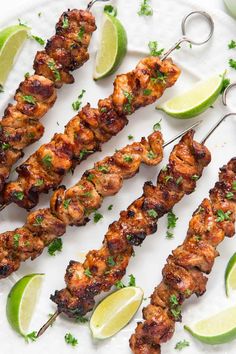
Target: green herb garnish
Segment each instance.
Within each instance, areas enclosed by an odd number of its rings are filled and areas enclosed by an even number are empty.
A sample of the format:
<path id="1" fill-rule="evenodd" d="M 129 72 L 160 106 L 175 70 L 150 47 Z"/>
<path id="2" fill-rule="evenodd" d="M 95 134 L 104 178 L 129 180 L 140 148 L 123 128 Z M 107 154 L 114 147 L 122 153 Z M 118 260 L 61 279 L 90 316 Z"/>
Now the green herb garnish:
<path id="1" fill-rule="evenodd" d="M 138 11 L 138 15 L 141 16 L 152 16 L 153 14 L 153 10 L 150 4 L 149 3 L 150 0 L 143 0 L 143 1 L 140 5 L 140 10 Z"/>
<path id="2" fill-rule="evenodd" d="M 82 89 L 82 90 L 79 96 L 78 95 L 78 99 L 72 103 L 72 108 L 76 111 L 78 111 L 80 108 L 82 103 L 82 99 L 86 90 Z"/>
<path id="3" fill-rule="evenodd" d="M 40 37 L 35 35 L 31 35 L 30 37 L 36 41 L 38 43 L 43 46 L 45 45 L 45 40 Z"/>
<path id="4" fill-rule="evenodd" d="M 161 123 L 162 119 L 160 119 L 159 122 L 155 123 L 153 127 L 153 131 L 156 131 L 161 130 Z"/>
<path id="5" fill-rule="evenodd" d="M 103 217 L 103 215 L 97 212 L 95 212 L 94 216 L 93 220 L 94 218 L 94 223 L 96 223 L 100 221 Z"/>
<path id="6" fill-rule="evenodd" d="M 163 53 L 164 49 L 165 48 L 159 49 L 158 48 L 158 42 L 156 41 L 149 41 L 148 46 L 150 51 L 150 55 L 153 56 L 159 56 Z"/>
<path id="7" fill-rule="evenodd" d="M 52 256 L 55 256 L 56 251 L 57 252 L 61 252 L 62 250 L 63 244 L 61 238 L 57 238 L 55 239 L 49 244 L 48 249 L 48 254 Z"/>
<path id="8" fill-rule="evenodd" d="M 62 28 L 65 29 L 69 28 L 69 21 L 67 16 L 63 16 L 62 21 Z"/>
<path id="9" fill-rule="evenodd" d="M 18 192 L 14 192 L 14 197 L 19 200 L 22 201 L 24 198 L 24 193 L 20 191 Z"/>
<path id="10" fill-rule="evenodd" d="M 55 81 L 59 81 L 61 80 L 61 76 L 59 71 L 56 67 L 56 64 L 54 60 L 52 58 L 48 63 L 48 67 L 50 68 L 53 73 L 55 80 Z"/>
<path id="11" fill-rule="evenodd" d="M 36 102 L 36 100 L 33 96 L 29 95 L 22 95 L 23 100 L 28 103 L 31 104 L 33 104 L 33 106 Z"/>
<path id="12" fill-rule="evenodd" d="M 117 10 L 114 6 L 110 5 L 105 5 L 104 8 L 104 12 L 109 14 L 111 16 L 116 17 L 117 15 Z"/>
<path id="13" fill-rule="evenodd" d="M 233 49 L 236 48 L 236 41 L 232 40 L 230 40 L 232 41 L 228 43 L 228 47 L 229 49 Z"/>
<path id="14" fill-rule="evenodd" d="M 176 343 L 175 348 L 175 349 L 180 351 L 181 350 L 184 348 L 189 346 L 190 345 L 188 341 L 184 340 L 182 341 L 180 341 Z"/>
<path id="15" fill-rule="evenodd" d="M 218 218 L 217 217 L 216 222 L 221 222 L 230 220 L 230 216 L 232 212 L 230 211 L 225 212 L 222 210 L 217 210 L 217 214 Z"/>
<path id="16" fill-rule="evenodd" d="M 48 154 L 46 154 L 42 159 L 43 164 L 47 167 L 50 168 L 52 164 L 52 156 Z"/>
<path id="17" fill-rule="evenodd" d="M 147 211 L 147 214 L 152 218 L 157 218 L 158 214 L 154 209 L 151 209 Z"/>
<path id="18" fill-rule="evenodd" d="M 70 333 L 66 333 L 65 337 L 64 338 L 66 343 L 69 344 L 74 347 L 75 346 L 78 344 L 78 340 Z"/>
<path id="19" fill-rule="evenodd" d="M 13 235 L 13 243 L 15 247 L 18 247 L 19 245 L 19 240 L 21 236 L 21 235 L 17 233 Z"/>
<path id="20" fill-rule="evenodd" d="M 234 69 L 236 70 L 236 60 L 233 59 L 229 59 L 229 66 Z"/>
<path id="21" fill-rule="evenodd" d="M 92 274 L 89 268 L 86 268 L 84 271 L 84 273 L 87 277 L 92 278 Z"/>
<path id="22" fill-rule="evenodd" d="M 37 340 L 37 333 L 38 332 L 34 331 L 26 335 L 24 335 L 25 342 L 26 341 L 28 344 L 31 340 L 33 342 Z"/>

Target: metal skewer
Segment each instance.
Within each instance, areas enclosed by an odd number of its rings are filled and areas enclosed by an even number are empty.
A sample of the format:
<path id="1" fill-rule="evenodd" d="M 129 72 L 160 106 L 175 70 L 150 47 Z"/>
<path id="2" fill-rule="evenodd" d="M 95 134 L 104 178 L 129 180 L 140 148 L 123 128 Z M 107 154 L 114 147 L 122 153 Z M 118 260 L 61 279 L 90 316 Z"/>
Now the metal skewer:
<path id="1" fill-rule="evenodd" d="M 40 329 L 37 334 L 37 337 L 40 337 L 52 324 L 61 313 L 58 309 L 49 319 Z M 176 140 L 181 137 L 190 130 L 197 127 L 198 125 L 202 123 L 201 119 L 200 121 L 196 122 L 186 129 L 178 134 L 162 145 L 163 147 L 164 148 Z"/>
<path id="2" fill-rule="evenodd" d="M 179 48 L 180 44 L 184 42 L 187 42 L 192 45 L 198 45 L 198 46 L 202 45 L 206 43 L 210 40 L 213 35 L 214 31 L 214 23 L 212 17 L 207 13 L 203 11 L 192 11 L 183 18 L 181 25 L 182 32 L 183 36 L 166 52 L 161 57 L 162 60 L 166 59 L 175 49 Z M 196 14 L 201 15 L 206 19 L 209 24 L 210 28 L 210 31 L 205 40 L 199 41 L 194 40 L 186 36 L 187 31 L 186 27 L 187 21 L 188 23 L 189 18 Z"/>
<path id="3" fill-rule="evenodd" d="M 210 15 L 205 12 L 201 11 L 193 11 L 185 16 L 182 21 L 181 27 L 182 29 L 183 37 L 179 39 L 179 41 L 165 53 L 164 54 L 161 58 L 163 60 L 174 50 L 178 47 L 181 43 L 186 42 L 190 43 L 194 45 L 200 45 L 204 44 L 208 42 L 212 36 L 214 31 L 214 23 Z M 204 16 L 207 20 L 210 25 L 210 32 L 207 38 L 201 42 L 197 42 L 185 36 L 186 34 L 186 23 L 190 16 L 194 15 L 195 14 L 199 14 Z M 58 309 L 52 316 L 40 329 L 37 334 L 37 337 L 40 337 L 52 324 L 60 314 L 61 313 Z M 180 133 L 175 136 L 165 143 L 163 144 L 163 148 L 164 148 L 182 136 L 187 132 L 192 129 L 198 126 L 202 121 L 198 121 Z M 88 8 L 89 10 L 93 4 L 98 0 L 94 0 L 89 3 Z M 106 0 L 99 0 L 101 1 L 108 1 Z M 210 136 L 213 131 L 212 131 L 208 137 Z"/>
<path id="4" fill-rule="evenodd" d="M 203 145 L 206 141 L 219 126 L 224 120 L 230 116 L 236 115 L 236 112 L 229 112 L 219 119 L 216 123 L 206 135 L 201 142 Z M 222 97 L 222 101 L 224 106 L 227 106 L 227 95 L 231 88 L 236 86 L 236 82 L 234 82 L 227 87 L 223 93 Z"/>
<path id="5" fill-rule="evenodd" d="M 201 144 L 205 144 L 205 143 L 208 139 L 224 120 L 228 117 L 234 115 L 236 115 L 236 112 L 229 112 L 220 119 L 210 130 L 203 139 L 202 138 Z M 37 333 L 37 337 L 39 337 L 46 331 L 48 327 L 52 325 L 52 324 L 61 313 L 58 309 L 54 314 L 41 328 Z M 203 121 L 198 121 L 191 126 L 174 137 L 167 142 L 163 144 L 163 148 L 170 144 L 190 130 L 199 125 Z M 234 82 L 226 88 L 222 96 L 222 100 L 224 105 L 227 106 L 227 102 L 226 101 L 227 95 L 231 88 L 236 86 L 236 82 Z"/>
<path id="6" fill-rule="evenodd" d="M 111 0 L 92 0 L 92 2 L 91 0 L 87 6 L 87 10 L 89 11 L 96 2 L 106 2 Z"/>

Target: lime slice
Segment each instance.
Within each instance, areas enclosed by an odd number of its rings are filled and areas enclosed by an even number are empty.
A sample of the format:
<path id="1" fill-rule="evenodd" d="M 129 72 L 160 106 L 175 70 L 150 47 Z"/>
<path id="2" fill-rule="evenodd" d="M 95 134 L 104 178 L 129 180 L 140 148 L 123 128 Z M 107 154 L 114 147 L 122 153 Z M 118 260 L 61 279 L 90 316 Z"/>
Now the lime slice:
<path id="1" fill-rule="evenodd" d="M 231 307 L 207 319 L 205 319 L 194 324 L 192 327 L 184 326 L 184 328 L 192 334 L 196 338 L 200 341 L 211 345 L 220 344 L 226 343 L 235 339 L 236 339 L 236 307 Z"/>
<path id="2" fill-rule="evenodd" d="M 97 53 L 93 78 L 96 80 L 103 78 L 110 75 L 116 71 L 120 65 L 126 53 L 127 49 L 127 37 L 126 32 L 123 26 L 119 20 L 113 16 L 112 16 L 104 12 L 104 19 L 101 32 L 101 36 L 100 45 Z"/>
<path id="3" fill-rule="evenodd" d="M 20 279 L 12 288 L 9 294 L 7 299 L 6 312 L 8 321 L 14 330 L 23 336 L 27 334 L 31 319 L 37 303 L 39 295 L 44 274 L 30 274 Z"/>
<path id="4" fill-rule="evenodd" d="M 229 296 L 229 293 L 230 289 L 236 290 L 236 253 L 234 253 L 232 257 L 230 259 L 227 265 L 225 272 L 225 285 L 226 295 Z"/>
<path id="5" fill-rule="evenodd" d="M 161 110 L 173 117 L 181 119 L 186 119 L 194 117 L 202 113 L 212 105 L 219 96 L 223 86 L 224 75 L 217 75 L 204 80 L 197 83 L 189 90 L 180 95 L 176 96 L 173 98 L 156 107 L 156 108 Z"/>
<path id="6" fill-rule="evenodd" d="M 29 29 L 28 27 L 20 25 L 15 25 L 6 28 L 0 31 L 0 85 L 4 85 L 9 73 L 13 66 L 18 53 L 27 37 Z"/>
<path id="7" fill-rule="evenodd" d="M 90 322 L 90 328 L 94 337 L 98 339 L 105 339 L 110 337 L 120 331 L 123 327 L 127 325 L 137 311 L 142 301 L 143 297 L 143 290 L 138 287 L 125 287 L 113 293 L 107 297 L 97 306 L 92 315 Z"/>

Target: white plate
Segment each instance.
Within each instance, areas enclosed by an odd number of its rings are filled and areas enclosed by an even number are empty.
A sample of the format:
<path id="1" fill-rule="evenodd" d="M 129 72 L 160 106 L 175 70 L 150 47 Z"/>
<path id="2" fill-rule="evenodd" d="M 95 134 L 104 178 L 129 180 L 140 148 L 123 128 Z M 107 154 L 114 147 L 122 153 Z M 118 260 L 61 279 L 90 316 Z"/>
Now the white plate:
<path id="1" fill-rule="evenodd" d="M 136 321 L 141 319 L 141 309 L 130 324 L 112 339 L 97 344 L 92 340 L 87 325 L 79 325 L 62 317 L 35 343 L 28 345 L 12 331 L 7 322 L 5 314 L 6 297 L 14 281 L 26 274 L 34 272 L 45 272 L 46 276 L 40 300 L 30 330 L 36 330 L 56 308 L 48 296 L 56 290 L 64 287 L 64 278 L 65 269 L 70 259 L 82 260 L 83 254 L 90 249 L 99 247 L 109 224 L 118 218 L 119 212 L 127 206 L 142 193 L 143 183 L 147 180 L 155 181 L 158 171 L 166 163 L 171 147 L 165 150 L 165 159 L 159 168 L 142 167 L 139 174 L 130 180 L 125 182 L 122 191 L 115 197 L 106 199 L 101 209 L 104 219 L 95 226 L 92 220 L 85 228 L 68 228 L 67 234 L 63 238 L 64 243 L 63 252 L 52 258 L 46 252 L 33 262 L 29 261 L 23 264 L 20 270 L 9 279 L 0 282 L 0 331 L 1 353 L 5 354 L 54 353 L 61 354 L 78 351 L 82 354 L 93 353 L 129 353 L 128 340 L 136 325 Z M 219 168 L 235 155 L 235 118 L 230 118 L 215 133 L 207 143 L 212 153 L 212 161 L 199 182 L 196 192 L 186 198 L 173 209 L 179 218 L 175 232 L 175 237 L 172 241 L 165 239 L 166 227 L 166 217 L 161 218 L 157 233 L 147 238 L 142 247 L 136 249 L 136 256 L 132 260 L 127 272 L 136 276 L 137 284 L 143 288 L 147 297 L 151 294 L 155 285 L 161 280 L 161 269 L 169 253 L 184 239 L 189 219 L 201 200 L 208 195 L 208 191 L 217 180 Z M 180 36 L 180 23 L 183 15 L 198 8 L 198 1 L 180 0 L 161 0 L 156 3 L 153 17 L 145 18 L 137 16 L 139 1 L 130 1 L 120 0 L 118 4 L 118 13 L 128 32 L 130 51 L 118 72 L 125 72 L 133 68 L 147 50 L 148 40 L 158 40 L 166 49 Z M 227 66 L 228 59 L 236 53 L 227 49 L 227 43 L 236 36 L 236 23 L 220 11 L 210 11 L 216 25 L 214 37 L 210 43 L 202 47 L 190 48 L 186 46 L 173 54 L 173 58 L 183 71 L 182 75 L 176 85 L 165 93 L 163 100 L 188 87 L 197 80 L 215 73 L 222 73 Z M 98 99 L 110 95 L 114 76 L 97 83 L 92 80 L 92 71 L 99 30 L 99 26 L 90 46 L 91 60 L 75 73 L 76 80 L 74 85 L 62 88 L 58 93 L 58 100 L 55 105 L 43 120 L 46 129 L 44 138 L 26 151 L 26 157 L 43 143 L 49 141 L 54 133 L 63 131 L 63 127 L 73 115 L 71 104 L 83 88 L 87 91 L 83 102 L 89 101 L 94 106 Z M 119 135 L 103 146 L 103 151 L 95 154 L 77 168 L 74 176 L 65 177 L 65 184 L 70 187 L 79 179 L 85 169 L 90 168 L 94 162 L 128 143 L 127 135 L 132 134 L 138 141 L 142 135 L 147 136 L 152 130 L 153 125 L 162 118 L 162 130 L 166 140 L 191 124 L 195 120 L 185 121 L 171 119 L 156 111 L 154 105 L 137 111 L 130 119 L 130 123 Z M 213 271 L 209 278 L 207 294 L 199 299 L 193 298 L 183 306 L 183 323 L 197 320 L 232 304 L 234 299 L 227 300 L 224 293 L 223 279 L 226 263 L 236 247 L 236 239 L 226 240 L 219 248 L 221 255 L 216 261 Z M 63 10 L 77 6 L 85 9 L 86 1 L 56 0 L 54 1 L 41 1 L 41 6 L 21 8 L 21 12 L 9 14 L 2 26 L 17 22 L 18 17 L 28 22 L 32 27 L 34 33 L 48 39 L 54 30 L 54 25 Z M 27 71 L 31 71 L 33 58 L 39 44 L 29 41 L 25 46 L 7 83 L 5 95 L 0 96 L 2 113 L 10 94 Z M 185 349 L 185 353 L 220 353 L 231 354 L 235 353 L 235 343 L 212 347 L 198 343 L 185 332 L 182 325 L 178 323 L 173 339 L 163 347 L 163 353 L 168 354 L 172 353 L 176 342 L 185 338 L 191 342 L 190 347 Z M 23 224 L 25 220 L 26 212 L 14 206 L 10 206 L 0 214 L 0 232 L 10 230 Z M 226 111 L 219 100 L 215 105 L 200 117 L 204 122 L 197 131 L 196 138 L 200 140 L 217 119 Z M 68 346 L 64 341 L 64 335 L 68 332 L 74 334 L 79 340 L 78 350 Z M 99 25 L 103 6 L 98 4 L 93 9 Z M 49 197 L 44 195 L 39 206 L 47 206 Z M 230 78 L 236 78 L 235 72 L 229 70 Z M 107 206 L 112 203 L 114 207 L 112 211 L 107 211 Z M 38 18 L 37 13 L 42 11 L 42 16 Z M 195 29 L 200 24 L 195 21 Z"/>

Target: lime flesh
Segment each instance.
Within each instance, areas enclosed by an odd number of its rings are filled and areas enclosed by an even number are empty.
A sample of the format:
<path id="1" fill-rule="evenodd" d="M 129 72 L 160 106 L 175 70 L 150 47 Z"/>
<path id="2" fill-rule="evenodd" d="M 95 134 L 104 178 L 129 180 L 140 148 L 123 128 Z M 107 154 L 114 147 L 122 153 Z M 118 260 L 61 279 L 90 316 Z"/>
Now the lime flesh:
<path id="1" fill-rule="evenodd" d="M 22 335 L 26 335 L 30 324 L 31 319 L 35 309 L 38 299 L 41 287 L 44 274 L 30 274 L 20 279 L 12 288 L 9 294 L 7 299 L 6 312 L 8 321 L 12 328 L 18 333 Z"/>
<path id="2" fill-rule="evenodd" d="M 3 86 L 13 66 L 18 53 L 27 37 L 29 29 L 28 27 L 20 25 L 14 25 L 16 26 L 11 26 L 4 29 L 0 32 L 0 85 Z"/>
<path id="3" fill-rule="evenodd" d="M 236 339 L 236 307 L 231 307 L 213 316 L 203 320 L 196 323 L 192 326 L 185 326 L 183 327 L 193 335 L 196 338 L 200 341 L 210 345 L 221 344 L 229 342 Z"/>
<path id="4" fill-rule="evenodd" d="M 97 80 L 106 77 L 110 75 L 116 71 L 120 65 L 126 53 L 127 49 L 127 37 L 126 32 L 123 26 L 120 21 L 116 18 L 104 12 L 104 21 L 102 27 L 102 33 L 98 52 L 96 58 L 94 74 L 94 79 Z"/>
<path id="5" fill-rule="evenodd" d="M 234 253 L 230 259 L 227 265 L 225 272 L 225 285 L 226 295 L 229 296 L 230 289 L 235 290 L 236 288 L 236 253 Z"/>
<path id="6" fill-rule="evenodd" d="M 223 86 L 223 75 L 217 75 L 212 77 L 211 77 L 206 80 L 200 81 L 197 83 L 189 90 L 180 95 L 176 96 L 173 98 L 156 107 L 158 109 L 162 110 L 170 116 L 181 119 L 186 119 L 191 118 L 197 116 L 202 113 L 210 107 L 216 100 L 220 94 Z"/>
<path id="7" fill-rule="evenodd" d="M 142 301 L 143 297 L 143 292 L 141 288 L 135 287 L 127 287 L 117 291 L 113 293 L 107 297 L 97 306 L 92 315 L 90 322 L 90 328 L 92 332 L 94 338 L 103 339 L 108 338 L 120 331 L 123 327 L 127 325 L 137 311 Z"/>

